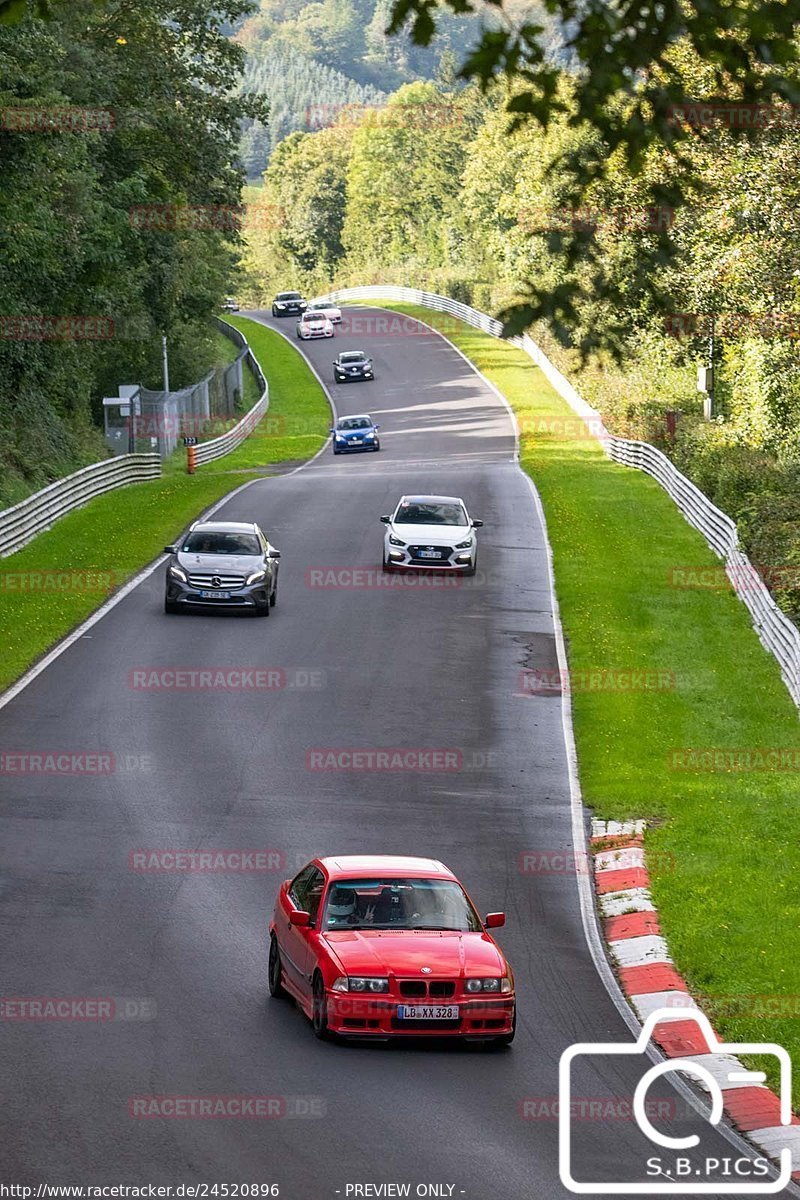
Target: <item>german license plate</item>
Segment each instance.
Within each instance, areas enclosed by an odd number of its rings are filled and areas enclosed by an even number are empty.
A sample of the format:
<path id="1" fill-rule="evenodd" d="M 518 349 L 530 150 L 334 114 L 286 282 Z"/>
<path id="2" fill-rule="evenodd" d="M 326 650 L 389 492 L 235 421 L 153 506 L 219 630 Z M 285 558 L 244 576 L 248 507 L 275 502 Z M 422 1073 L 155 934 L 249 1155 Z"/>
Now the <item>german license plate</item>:
<path id="1" fill-rule="evenodd" d="M 442 557 L 441 552 L 437 551 L 420 550 L 418 556 L 421 558 L 439 559 Z"/>
<path id="2" fill-rule="evenodd" d="M 459 1009 L 458 1005 L 442 1006 L 403 1005 L 398 1007 L 397 1014 L 399 1020 L 439 1020 L 448 1021 L 459 1020 Z"/>
<path id="3" fill-rule="evenodd" d="M 223 599 L 225 600 L 230 599 L 231 593 L 227 591 L 216 590 L 212 591 L 201 590 L 199 594 L 202 598 L 207 598 L 215 600 L 218 599 Z"/>

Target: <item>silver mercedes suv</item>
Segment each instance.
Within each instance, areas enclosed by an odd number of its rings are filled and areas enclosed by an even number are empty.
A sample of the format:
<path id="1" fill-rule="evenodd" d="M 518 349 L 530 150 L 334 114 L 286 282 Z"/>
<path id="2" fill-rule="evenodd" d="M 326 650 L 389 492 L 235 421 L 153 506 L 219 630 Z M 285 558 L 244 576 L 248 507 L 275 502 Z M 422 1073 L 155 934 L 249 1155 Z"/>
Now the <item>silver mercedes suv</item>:
<path id="1" fill-rule="evenodd" d="M 280 553 L 270 544 L 265 534 L 256 523 L 212 522 L 198 522 L 192 525 L 180 544 L 165 547 L 165 552 L 171 556 L 166 568 L 165 613 L 174 613 L 189 607 L 248 609 L 258 616 L 269 616 L 270 608 L 276 604 Z"/>

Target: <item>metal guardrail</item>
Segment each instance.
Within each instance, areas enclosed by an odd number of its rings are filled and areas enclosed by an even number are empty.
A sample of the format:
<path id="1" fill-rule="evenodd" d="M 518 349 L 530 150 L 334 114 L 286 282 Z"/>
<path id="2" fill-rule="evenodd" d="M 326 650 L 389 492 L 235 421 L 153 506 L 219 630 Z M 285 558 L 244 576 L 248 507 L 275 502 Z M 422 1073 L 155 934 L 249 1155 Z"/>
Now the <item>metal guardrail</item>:
<path id="1" fill-rule="evenodd" d="M 24 546 L 36 536 L 71 511 L 82 506 L 97 495 L 128 484 L 159 477 L 162 471 L 159 454 L 133 454 L 119 456 L 90 465 L 53 483 L 11 508 L 0 513 L 0 557 L 6 557 Z"/>
<path id="2" fill-rule="evenodd" d="M 702 533 L 711 549 L 724 561 L 726 573 L 737 594 L 749 611 L 756 631 L 763 645 L 777 660 L 785 683 L 796 705 L 800 706 L 800 631 L 779 608 L 762 579 L 741 548 L 735 522 L 717 507 L 694 483 L 681 473 L 664 453 L 648 443 L 615 437 L 605 427 L 600 413 L 589 405 L 528 335 L 508 340 L 528 354 L 540 368 L 558 393 L 588 426 L 611 460 L 644 471 L 657 480 L 673 500 L 687 521 Z M 336 290 L 321 298 L 334 301 L 377 301 L 385 299 L 411 303 L 445 313 L 496 337 L 501 336 L 502 326 L 498 320 L 461 303 L 436 294 L 397 286 L 368 286 Z"/>
<path id="3" fill-rule="evenodd" d="M 243 334 L 233 326 L 228 325 L 220 319 L 217 324 L 226 326 L 233 341 L 244 349 L 244 362 L 252 371 L 262 392 L 260 399 L 236 425 L 218 437 L 187 448 L 187 468 L 190 474 L 199 466 L 215 460 L 229 453 L 240 445 L 252 432 L 269 408 L 269 387 L 260 366 Z"/>

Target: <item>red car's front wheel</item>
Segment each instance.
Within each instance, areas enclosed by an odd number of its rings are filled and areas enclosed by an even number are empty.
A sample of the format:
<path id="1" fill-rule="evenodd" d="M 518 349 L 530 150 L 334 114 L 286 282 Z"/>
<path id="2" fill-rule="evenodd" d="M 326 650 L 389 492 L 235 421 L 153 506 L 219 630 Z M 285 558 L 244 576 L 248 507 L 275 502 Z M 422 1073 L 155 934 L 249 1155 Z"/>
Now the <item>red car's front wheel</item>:
<path id="1" fill-rule="evenodd" d="M 275 935 L 271 933 L 270 940 L 268 971 L 268 984 L 270 995 L 275 998 L 283 998 L 287 994 L 282 984 L 282 969 L 279 949 Z"/>
<path id="2" fill-rule="evenodd" d="M 313 985 L 313 996 L 312 1025 L 315 1036 L 319 1039 L 325 1039 L 329 1036 L 328 1027 L 327 1000 L 324 983 L 321 975 L 317 973 L 314 978 Z"/>

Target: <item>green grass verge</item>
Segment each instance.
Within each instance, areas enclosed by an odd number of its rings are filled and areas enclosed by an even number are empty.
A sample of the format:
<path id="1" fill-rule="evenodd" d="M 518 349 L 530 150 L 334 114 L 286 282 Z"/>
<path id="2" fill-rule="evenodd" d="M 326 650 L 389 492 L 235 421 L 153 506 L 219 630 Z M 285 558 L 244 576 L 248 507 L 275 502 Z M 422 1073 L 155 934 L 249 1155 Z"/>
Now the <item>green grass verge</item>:
<path id="1" fill-rule="evenodd" d="M 214 332 L 214 341 L 216 349 L 216 363 L 220 365 L 228 365 L 236 360 L 240 352 L 240 348 L 228 337 L 218 329 Z M 243 371 L 243 382 L 242 395 L 239 402 L 238 411 L 243 414 L 247 412 L 258 400 L 260 396 L 260 391 L 255 377 L 245 364 Z"/>
<path id="2" fill-rule="evenodd" d="M 308 367 L 306 361 L 290 342 L 273 330 L 257 322 L 234 315 L 225 318 L 244 334 L 268 378 L 270 389 L 270 404 L 268 413 L 244 444 L 221 461 L 229 470 L 267 465 L 278 462 L 307 459 L 315 454 L 325 442 L 331 418 L 330 407 L 323 389 Z M 212 465 L 198 469 L 203 472 L 211 469 Z"/>
<path id="3" fill-rule="evenodd" d="M 795 946 L 800 914 L 800 840 L 796 835 L 798 770 L 674 769 L 671 752 L 687 748 L 793 748 L 800 764 L 800 722 L 774 659 L 761 648 L 746 609 L 728 586 L 676 588 L 676 570 L 710 568 L 715 582 L 723 573 L 701 535 L 687 524 L 662 488 L 644 473 L 610 463 L 594 439 L 575 435 L 583 426 L 525 354 L 507 344 L 448 318 L 447 335 L 510 401 L 521 425 L 521 464 L 537 485 L 546 516 L 573 685 L 573 713 L 581 782 L 586 803 L 603 818 L 645 817 L 656 823 L 647 836 L 655 899 L 675 962 L 723 1036 L 730 1041 L 779 1041 L 800 1063 L 800 957 Z M 638 669 L 671 673 L 675 686 L 659 690 L 617 691 L 580 689 L 583 673 L 604 669 L 610 672 Z M 430 309 L 386 303 L 390 307 L 431 322 Z M 788 1017 L 770 1016 L 771 998 L 786 998 Z M 795 1103 L 800 1103 L 800 1076 L 795 1072 Z"/>
<path id="4" fill-rule="evenodd" d="M 175 452 L 160 479 L 125 487 L 97 498 L 69 515 L 24 548 L 0 562 L 0 626 L 5 630 L 0 661 L 0 691 L 16 679 L 44 653 L 100 605 L 109 594 L 156 557 L 202 511 L 249 478 L 258 477 L 253 469 L 310 457 L 324 443 L 331 413 L 323 390 L 296 349 L 277 334 L 245 318 L 236 318 L 270 382 L 270 410 L 250 438 L 231 454 L 187 476 L 184 450 Z"/>

